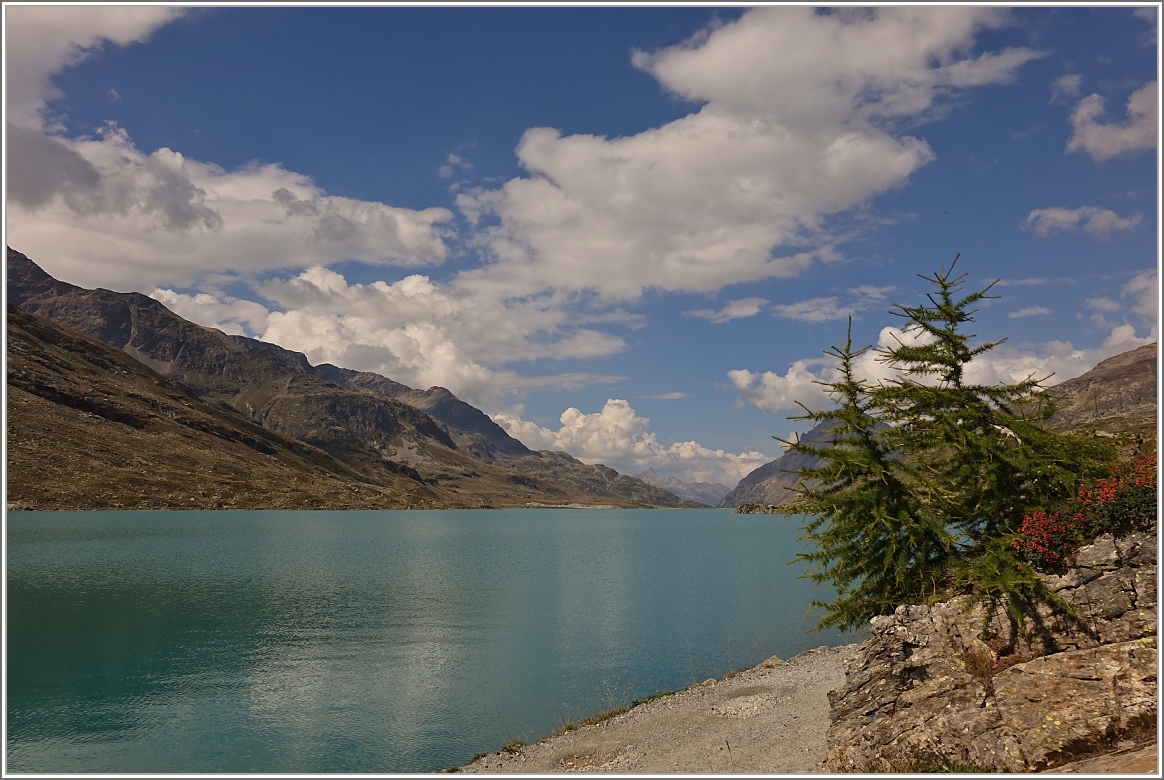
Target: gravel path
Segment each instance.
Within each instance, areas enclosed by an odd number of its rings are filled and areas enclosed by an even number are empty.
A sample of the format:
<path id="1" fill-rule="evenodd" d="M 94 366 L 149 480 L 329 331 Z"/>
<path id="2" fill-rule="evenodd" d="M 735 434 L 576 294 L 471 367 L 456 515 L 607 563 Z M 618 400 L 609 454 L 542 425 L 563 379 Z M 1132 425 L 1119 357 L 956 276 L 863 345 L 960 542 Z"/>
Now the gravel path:
<path id="1" fill-rule="evenodd" d="M 656 699 L 595 725 L 584 727 L 511 752 L 489 754 L 460 769 L 464 772 L 503 773 L 609 772 L 614 773 L 817 773 L 826 749 L 825 736 L 829 721 L 828 692 L 844 684 L 843 662 L 856 651 L 856 644 L 836 648 L 822 647 L 801 653 L 786 662 L 774 657 L 757 666 L 719 681 L 708 681 L 678 693 Z"/>

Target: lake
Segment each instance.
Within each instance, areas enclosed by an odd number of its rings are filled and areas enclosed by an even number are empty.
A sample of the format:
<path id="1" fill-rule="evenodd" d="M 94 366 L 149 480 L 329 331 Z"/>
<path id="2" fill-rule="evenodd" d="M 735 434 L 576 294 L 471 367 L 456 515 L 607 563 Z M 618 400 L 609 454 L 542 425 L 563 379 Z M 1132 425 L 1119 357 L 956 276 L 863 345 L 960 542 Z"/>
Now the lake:
<path id="1" fill-rule="evenodd" d="M 771 657 L 853 640 L 835 632 L 803 634 L 814 622 L 803 615 L 816 590 L 789 561 L 800 549 L 798 525 L 777 515 L 737 515 L 728 510 L 526 510 L 338 512 L 15 512 L 7 514 L 7 772 L 230 773 L 426 772 L 468 762 L 478 752 L 497 750 L 513 738 L 535 741 L 560 725 L 663 690 L 676 690 Z"/>

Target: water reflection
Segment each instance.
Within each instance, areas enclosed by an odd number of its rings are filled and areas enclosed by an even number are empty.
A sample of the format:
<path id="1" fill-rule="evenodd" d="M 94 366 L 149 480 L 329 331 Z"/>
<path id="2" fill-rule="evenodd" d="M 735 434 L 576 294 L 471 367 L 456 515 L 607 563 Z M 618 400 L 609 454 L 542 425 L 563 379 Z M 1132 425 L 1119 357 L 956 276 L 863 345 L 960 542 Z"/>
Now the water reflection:
<path id="1" fill-rule="evenodd" d="M 840 640 L 834 635 L 802 639 L 811 587 L 783 563 L 795 554 L 796 528 L 773 518 L 696 510 L 544 512 L 12 513 L 8 520 L 8 770 L 15 772 L 347 772 L 432 771 L 519 737 L 535 739 L 565 721 L 666 688 L 677 688 L 773 654 Z"/>

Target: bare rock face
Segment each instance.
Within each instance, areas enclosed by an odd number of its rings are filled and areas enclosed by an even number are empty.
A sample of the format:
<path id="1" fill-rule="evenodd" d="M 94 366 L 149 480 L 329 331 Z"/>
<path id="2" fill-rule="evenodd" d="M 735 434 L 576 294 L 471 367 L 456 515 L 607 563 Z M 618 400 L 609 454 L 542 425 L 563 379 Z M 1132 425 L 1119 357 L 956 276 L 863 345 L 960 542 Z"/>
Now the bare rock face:
<path id="1" fill-rule="evenodd" d="M 1065 575 L 1045 578 L 1048 584 L 1079 610 L 1077 619 L 1043 608 L 1024 636 L 1013 631 L 1002 609 L 988 614 L 982 605 L 968 610 L 965 597 L 934 605 L 903 606 L 872 621 L 870 635 L 846 666 L 846 685 L 830 694 L 831 718 L 824 772 L 888 770 L 916 761 L 952 761 L 1009 772 L 1030 772 L 1052 767 L 1155 719 L 1157 709 L 1156 670 L 1156 527 L 1117 538 L 1106 536 L 1081 549 Z"/>

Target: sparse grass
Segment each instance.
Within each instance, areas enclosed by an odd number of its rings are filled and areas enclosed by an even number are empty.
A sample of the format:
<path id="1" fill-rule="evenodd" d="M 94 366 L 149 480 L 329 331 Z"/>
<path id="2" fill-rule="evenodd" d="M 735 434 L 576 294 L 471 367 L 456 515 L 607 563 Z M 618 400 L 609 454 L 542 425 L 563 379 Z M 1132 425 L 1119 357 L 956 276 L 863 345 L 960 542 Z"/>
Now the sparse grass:
<path id="1" fill-rule="evenodd" d="M 500 752 L 517 753 L 519 750 L 527 744 L 521 738 L 513 738 L 502 747 Z"/>
<path id="2" fill-rule="evenodd" d="M 551 733 L 549 737 L 555 737 L 586 726 L 595 725 L 625 713 L 640 705 L 676 693 L 669 690 L 650 695 L 644 698 L 634 700 L 629 706 L 612 708 L 581 720 L 565 722 Z"/>
<path id="3" fill-rule="evenodd" d="M 1155 712 L 1148 712 L 1132 719 L 1122 729 L 1110 731 L 1104 734 L 1097 734 L 1089 742 L 1078 742 L 1069 746 L 1057 755 L 1050 757 L 1049 769 L 1062 764 L 1120 751 L 1120 744 L 1126 742 L 1141 744 L 1157 741 L 1157 717 Z"/>

